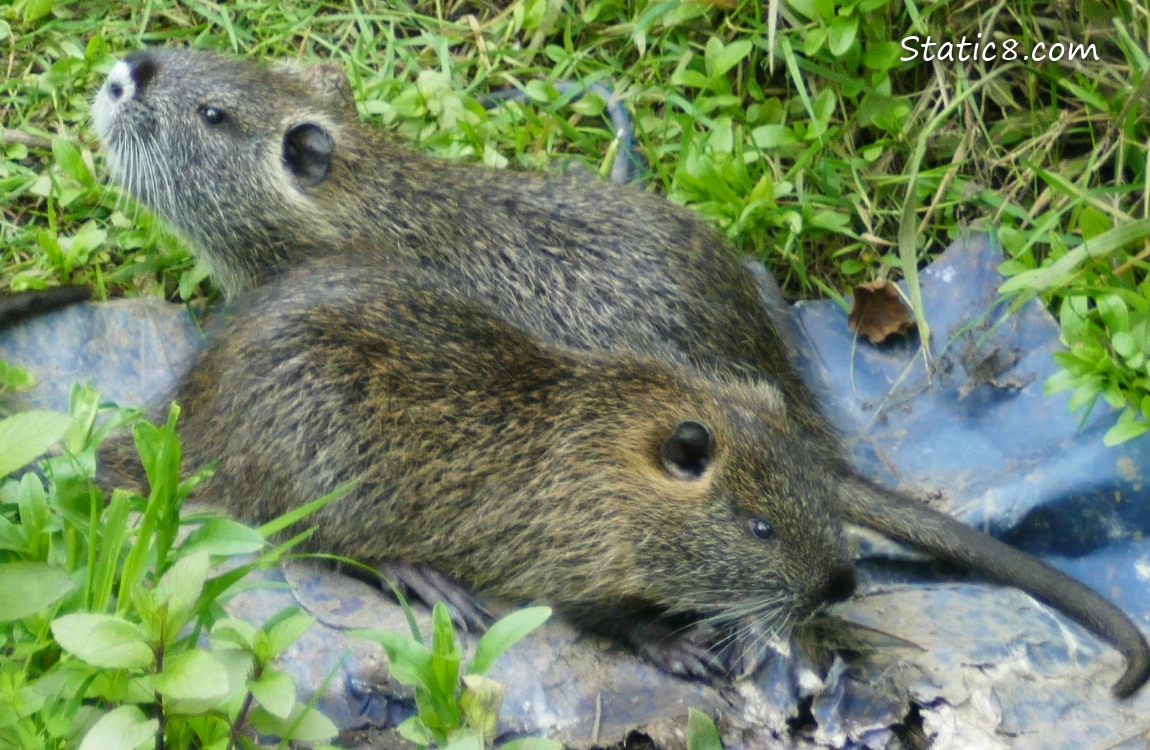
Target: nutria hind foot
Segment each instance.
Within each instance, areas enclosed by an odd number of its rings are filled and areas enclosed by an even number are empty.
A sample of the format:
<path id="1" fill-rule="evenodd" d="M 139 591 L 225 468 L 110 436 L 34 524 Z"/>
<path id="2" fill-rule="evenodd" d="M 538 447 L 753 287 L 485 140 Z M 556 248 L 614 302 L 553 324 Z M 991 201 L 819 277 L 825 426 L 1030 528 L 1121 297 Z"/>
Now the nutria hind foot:
<path id="1" fill-rule="evenodd" d="M 378 572 L 385 584 L 394 583 L 407 598 L 413 597 L 430 607 L 441 601 L 448 607 L 453 623 L 465 632 L 483 632 L 494 619 L 493 614 L 478 602 L 470 593 L 453 581 L 431 568 L 420 564 L 395 562 L 379 565 Z"/>

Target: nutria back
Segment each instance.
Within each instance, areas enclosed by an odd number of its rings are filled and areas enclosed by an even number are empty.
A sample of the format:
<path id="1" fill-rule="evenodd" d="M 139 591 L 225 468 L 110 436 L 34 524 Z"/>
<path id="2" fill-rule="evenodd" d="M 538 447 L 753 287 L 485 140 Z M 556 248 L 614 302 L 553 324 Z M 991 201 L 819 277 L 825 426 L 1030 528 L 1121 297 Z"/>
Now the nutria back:
<path id="1" fill-rule="evenodd" d="M 536 335 L 574 347 L 639 352 L 682 359 L 710 372 L 749 373 L 777 382 L 792 402 L 792 417 L 826 429 L 822 421 L 805 413 L 815 403 L 788 361 L 786 346 L 760 303 L 758 287 L 724 239 L 694 213 L 634 187 L 581 178 L 526 174 L 434 159 L 395 143 L 388 134 L 359 120 L 346 79 L 330 66 L 262 65 L 202 52 L 148 49 L 117 64 L 97 98 L 94 118 L 116 179 L 180 230 L 230 298 L 304 259 L 372 248 L 470 286 L 473 293 L 497 305 L 507 319 Z"/>
<path id="2" fill-rule="evenodd" d="M 398 561 L 428 566 L 477 593 L 551 604 L 579 624 L 632 640 L 632 623 L 706 620 L 742 651 L 765 648 L 761 635 L 784 632 L 825 603 L 849 596 L 855 581 L 840 525 L 832 513 L 833 481 L 813 463 L 791 460 L 802 445 L 776 389 L 761 382 L 701 378 L 696 372 L 648 358 L 599 354 L 541 343 L 475 299 L 421 270 L 395 266 L 386 254 L 362 253 L 335 263 L 306 264 L 252 291 L 199 360 L 177 396 L 186 409 L 181 433 L 190 469 L 220 458 L 214 476 L 199 490 L 246 518 L 266 520 L 354 481 L 350 494 L 319 512 L 312 547 L 378 566 Z"/>

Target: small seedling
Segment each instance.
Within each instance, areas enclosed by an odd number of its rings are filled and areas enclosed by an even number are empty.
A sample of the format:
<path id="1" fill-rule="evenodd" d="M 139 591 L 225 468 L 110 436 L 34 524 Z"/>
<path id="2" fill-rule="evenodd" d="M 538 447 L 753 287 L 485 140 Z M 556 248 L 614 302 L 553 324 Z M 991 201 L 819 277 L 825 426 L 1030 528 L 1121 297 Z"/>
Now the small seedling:
<path id="1" fill-rule="evenodd" d="M 494 740 L 499 710 L 503 695 L 503 685 L 484 676 L 495 660 L 509 648 L 545 622 L 552 612 L 548 607 L 532 607 L 513 612 L 493 624 L 478 642 L 474 656 L 464 671 L 461 647 L 456 638 L 449 611 L 443 603 L 437 603 L 432 610 L 433 631 L 430 648 L 412 619 L 412 635 L 375 630 L 356 630 L 352 634 L 376 641 L 383 646 L 388 656 L 391 675 L 401 684 L 414 688 L 417 712 L 398 727 L 399 734 L 421 747 L 435 746 L 457 750 L 487 747 Z M 531 739 L 503 745 L 514 750 L 559 750 L 563 745 L 545 740 Z"/>

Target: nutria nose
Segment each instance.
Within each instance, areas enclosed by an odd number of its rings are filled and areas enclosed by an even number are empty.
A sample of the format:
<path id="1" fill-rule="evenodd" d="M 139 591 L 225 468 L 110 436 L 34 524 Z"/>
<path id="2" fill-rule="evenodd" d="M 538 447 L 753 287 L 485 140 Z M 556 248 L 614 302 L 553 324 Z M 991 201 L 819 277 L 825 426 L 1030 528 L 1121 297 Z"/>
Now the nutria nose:
<path id="1" fill-rule="evenodd" d="M 136 95 L 142 94 L 149 81 L 154 77 L 157 70 L 157 63 L 154 55 L 148 51 L 141 51 L 128 56 L 123 61 L 128 69 L 129 75 L 135 86 Z M 117 92 L 113 91 L 113 95 L 118 98 Z"/>
<path id="2" fill-rule="evenodd" d="M 822 592 L 824 602 L 833 603 L 844 601 L 854 593 L 856 586 L 856 576 L 853 568 L 847 567 L 835 571 L 828 580 Z"/>

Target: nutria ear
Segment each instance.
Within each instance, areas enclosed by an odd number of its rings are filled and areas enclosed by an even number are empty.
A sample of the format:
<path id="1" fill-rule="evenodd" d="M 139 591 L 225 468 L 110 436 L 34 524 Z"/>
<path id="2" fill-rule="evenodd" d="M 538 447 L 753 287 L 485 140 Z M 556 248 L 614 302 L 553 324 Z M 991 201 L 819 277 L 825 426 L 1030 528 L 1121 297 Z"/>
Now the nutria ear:
<path id="1" fill-rule="evenodd" d="M 690 419 L 679 423 L 674 432 L 662 442 L 659 455 L 665 468 L 675 479 L 688 480 L 697 480 L 702 476 L 710 464 L 714 454 L 715 442 L 710 430 L 702 423 Z"/>
<path id="2" fill-rule="evenodd" d="M 322 181 L 327 175 L 331 164 L 335 142 L 327 130 L 315 123 L 306 122 L 293 125 L 284 133 L 283 158 L 287 167 L 303 186 L 312 186 Z"/>
<path id="3" fill-rule="evenodd" d="M 338 107 L 355 111 L 355 101 L 350 82 L 344 70 L 338 65 L 334 63 L 323 63 L 304 66 L 301 71 L 302 78 L 316 94 Z"/>

